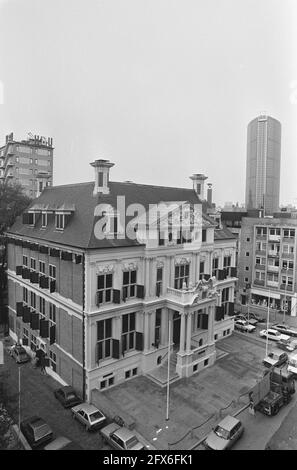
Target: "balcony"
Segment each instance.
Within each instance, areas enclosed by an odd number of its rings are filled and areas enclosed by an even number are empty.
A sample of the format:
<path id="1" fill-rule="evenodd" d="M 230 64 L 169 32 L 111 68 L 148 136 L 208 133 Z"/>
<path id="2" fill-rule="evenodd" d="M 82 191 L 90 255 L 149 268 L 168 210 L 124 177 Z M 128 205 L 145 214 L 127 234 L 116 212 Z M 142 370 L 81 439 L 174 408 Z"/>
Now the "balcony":
<path id="1" fill-rule="evenodd" d="M 266 267 L 266 265 L 260 264 L 255 264 L 255 269 L 265 271 Z"/>
<path id="2" fill-rule="evenodd" d="M 279 283 L 277 280 L 277 282 L 275 281 L 267 280 L 267 286 L 273 288 L 277 288 L 279 287 Z"/>
<path id="3" fill-rule="evenodd" d="M 267 267 L 267 271 L 272 272 L 278 273 L 279 271 L 279 266 L 269 265 Z"/>
<path id="4" fill-rule="evenodd" d="M 212 300 L 207 295 L 208 287 L 206 287 L 204 291 L 202 290 L 200 298 L 199 297 L 198 289 L 194 288 L 186 290 L 178 289 L 167 287 L 167 299 L 172 302 L 181 306 L 188 306 L 193 304 L 194 302 L 198 304 L 200 302 L 204 303 L 206 301 Z M 196 301 L 198 296 L 199 302 Z"/>
<path id="5" fill-rule="evenodd" d="M 273 242 L 277 242 L 279 243 L 281 239 L 280 235 L 269 235 L 268 237 L 269 241 Z"/>
<path id="6" fill-rule="evenodd" d="M 268 250 L 268 256 L 273 257 L 279 257 L 279 252 L 274 250 Z"/>
<path id="7" fill-rule="evenodd" d="M 255 279 L 253 282 L 254 285 L 264 286 L 265 285 L 265 281 L 263 280 Z"/>
<path id="8" fill-rule="evenodd" d="M 293 254 L 295 253 L 284 253 L 283 251 L 282 256 L 282 258 L 287 259 L 294 260 L 295 255 Z"/>
<path id="9" fill-rule="evenodd" d="M 281 284 L 280 289 L 285 291 L 288 292 L 292 292 L 293 290 L 293 286 L 291 285 Z"/>
<path id="10" fill-rule="evenodd" d="M 261 240 L 266 241 L 267 239 L 267 235 L 260 235 L 256 234 L 256 238 L 257 240 Z"/>
<path id="11" fill-rule="evenodd" d="M 286 243 L 294 243 L 295 241 L 295 237 L 283 237 L 283 242 Z"/>
<path id="12" fill-rule="evenodd" d="M 256 250 L 255 253 L 257 255 L 262 256 L 266 256 L 266 250 Z"/>
<path id="13" fill-rule="evenodd" d="M 281 271 L 282 274 L 287 274 L 288 276 L 292 276 L 294 275 L 294 271 L 295 270 L 291 269 L 282 268 Z"/>

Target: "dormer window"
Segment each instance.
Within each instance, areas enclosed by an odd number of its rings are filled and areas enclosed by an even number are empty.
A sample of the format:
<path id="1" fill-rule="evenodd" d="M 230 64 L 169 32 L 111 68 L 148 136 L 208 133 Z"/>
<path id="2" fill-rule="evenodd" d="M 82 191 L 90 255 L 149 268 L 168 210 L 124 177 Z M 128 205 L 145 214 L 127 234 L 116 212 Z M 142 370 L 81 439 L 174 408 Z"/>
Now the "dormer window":
<path id="1" fill-rule="evenodd" d="M 65 226 L 65 214 L 56 214 L 56 229 L 59 230 L 64 230 Z"/>
<path id="2" fill-rule="evenodd" d="M 47 226 L 47 213 L 42 213 L 42 218 L 41 227 L 44 228 Z"/>

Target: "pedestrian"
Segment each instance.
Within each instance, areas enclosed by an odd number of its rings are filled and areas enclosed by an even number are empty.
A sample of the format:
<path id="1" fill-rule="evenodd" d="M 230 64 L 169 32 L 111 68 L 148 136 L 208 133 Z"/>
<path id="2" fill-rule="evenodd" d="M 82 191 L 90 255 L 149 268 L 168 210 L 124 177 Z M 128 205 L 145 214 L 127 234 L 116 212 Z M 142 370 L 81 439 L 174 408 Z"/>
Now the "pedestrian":
<path id="1" fill-rule="evenodd" d="M 46 368 L 45 369 L 46 365 L 46 361 L 45 356 L 41 356 L 40 360 L 41 372 L 42 375 L 47 375 Z"/>

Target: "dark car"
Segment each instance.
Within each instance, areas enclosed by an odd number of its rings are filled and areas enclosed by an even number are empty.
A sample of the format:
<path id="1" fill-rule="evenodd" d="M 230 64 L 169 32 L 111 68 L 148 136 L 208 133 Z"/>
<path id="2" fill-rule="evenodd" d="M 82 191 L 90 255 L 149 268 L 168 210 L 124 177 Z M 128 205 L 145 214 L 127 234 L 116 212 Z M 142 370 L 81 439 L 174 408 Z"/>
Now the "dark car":
<path id="1" fill-rule="evenodd" d="M 20 425 L 21 432 L 22 432 L 31 447 L 32 448 L 36 448 L 46 444 L 53 439 L 53 432 L 49 425 L 41 418 L 37 416 L 34 416 L 29 418 L 22 421 Z"/>
<path id="2" fill-rule="evenodd" d="M 76 393 L 72 386 L 64 386 L 54 391 L 55 396 L 65 408 L 69 408 L 79 404 L 83 401 L 76 395 Z"/>
<path id="3" fill-rule="evenodd" d="M 11 347 L 9 352 L 12 357 L 14 358 L 17 363 L 24 363 L 29 361 L 30 359 L 30 358 L 26 351 L 24 347 L 23 347 L 19 344 L 15 344 L 15 345 Z"/>

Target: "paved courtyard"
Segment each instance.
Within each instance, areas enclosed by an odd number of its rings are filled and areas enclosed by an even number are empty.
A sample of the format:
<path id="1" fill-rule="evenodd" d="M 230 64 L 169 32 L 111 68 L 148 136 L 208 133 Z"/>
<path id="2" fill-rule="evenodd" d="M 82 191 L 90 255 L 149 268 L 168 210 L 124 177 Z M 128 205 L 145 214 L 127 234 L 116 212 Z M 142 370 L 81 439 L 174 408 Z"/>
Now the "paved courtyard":
<path id="1" fill-rule="evenodd" d="M 158 449 L 188 449 L 206 434 L 217 420 L 226 413 L 233 413 L 243 407 L 247 402 L 246 394 L 260 376 L 263 367 L 261 363 L 265 350 L 265 343 L 260 340 L 251 341 L 244 335 L 235 334 L 230 337 L 220 341 L 217 345 L 221 357 L 214 366 L 208 368 L 193 377 L 176 382 L 170 386 L 170 397 L 169 420 L 166 422 L 166 388 L 161 388 L 145 377 L 138 377 L 105 392 L 110 398 L 120 404 L 123 410 L 133 416 L 136 422 L 136 429 L 141 434 Z M 205 425 L 198 427 L 207 420 Z"/>

